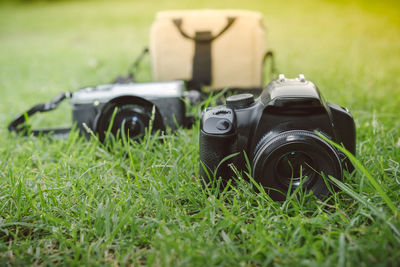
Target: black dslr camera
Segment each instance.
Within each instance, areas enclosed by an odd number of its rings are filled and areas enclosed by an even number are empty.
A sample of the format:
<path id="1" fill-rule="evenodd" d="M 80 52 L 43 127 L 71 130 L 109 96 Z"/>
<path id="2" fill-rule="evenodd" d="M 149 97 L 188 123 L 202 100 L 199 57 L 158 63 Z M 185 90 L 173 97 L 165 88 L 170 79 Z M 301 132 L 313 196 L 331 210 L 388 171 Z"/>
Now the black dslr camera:
<path id="1" fill-rule="evenodd" d="M 323 177 L 333 176 L 341 181 L 344 168 L 352 172 L 352 167 L 346 156 L 315 133 L 316 130 L 331 140 L 343 144 L 345 148 L 355 154 L 355 129 L 354 120 L 347 109 L 332 103 L 325 102 L 316 86 L 301 75 L 295 79 L 287 79 L 281 73 L 278 80 L 270 82 L 256 101 L 252 94 L 241 94 L 228 97 L 225 105 L 206 108 L 201 116 L 200 147 L 201 175 L 205 183 L 209 185 L 211 179 L 221 177 L 225 182 L 234 176 L 233 165 L 240 171 L 247 170 L 245 152 L 251 165 L 252 177 L 264 187 L 272 199 L 280 201 L 285 199 L 287 191 L 302 186 L 306 191 L 311 190 L 321 199 L 328 195 L 329 191 Z"/>
<path id="2" fill-rule="evenodd" d="M 125 83 L 116 83 L 84 88 L 72 93 L 63 93 L 51 101 L 43 104 L 36 105 L 26 112 L 18 116 L 8 127 L 9 130 L 23 133 L 37 135 L 48 133 L 63 137 L 69 133 L 70 128 L 62 129 L 51 129 L 29 130 L 30 128 L 26 121 L 26 115 L 30 116 L 38 112 L 46 112 L 55 109 L 64 99 L 69 98 L 73 109 L 73 120 L 82 134 L 89 137 L 91 132 L 98 135 L 100 140 L 104 141 L 108 132 L 114 136 L 124 136 L 133 139 L 137 139 L 143 136 L 147 127 L 152 123 L 152 132 L 159 130 L 164 131 L 167 125 L 173 130 L 176 130 L 177 126 L 190 127 L 193 122 L 193 118 L 185 116 L 185 104 L 183 100 L 185 98 L 189 99 L 191 96 L 184 92 L 184 81 L 169 81 L 171 82 Z"/>

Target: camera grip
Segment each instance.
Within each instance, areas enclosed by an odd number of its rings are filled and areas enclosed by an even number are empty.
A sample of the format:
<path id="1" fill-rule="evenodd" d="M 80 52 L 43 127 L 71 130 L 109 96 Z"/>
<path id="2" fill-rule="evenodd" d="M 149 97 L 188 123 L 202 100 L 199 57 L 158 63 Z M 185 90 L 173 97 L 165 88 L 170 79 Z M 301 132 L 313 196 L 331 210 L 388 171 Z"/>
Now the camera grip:
<path id="1" fill-rule="evenodd" d="M 233 172 L 229 165 L 234 162 L 234 158 L 224 159 L 235 152 L 235 146 L 236 134 L 232 133 L 227 135 L 213 135 L 207 134 L 201 129 L 199 139 L 200 163 L 200 173 L 204 187 L 208 185 L 216 179 L 222 176 L 222 180 L 226 182 L 233 176 Z"/>

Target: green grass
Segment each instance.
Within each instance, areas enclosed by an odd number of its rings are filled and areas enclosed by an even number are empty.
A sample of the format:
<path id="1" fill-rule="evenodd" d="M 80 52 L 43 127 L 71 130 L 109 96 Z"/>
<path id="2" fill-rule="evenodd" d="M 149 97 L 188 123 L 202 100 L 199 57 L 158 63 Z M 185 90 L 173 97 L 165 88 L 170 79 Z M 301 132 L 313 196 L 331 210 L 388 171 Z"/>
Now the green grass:
<path id="1" fill-rule="evenodd" d="M 9 3 L 0 4 L 0 203 L 0 265 L 142 265 L 183 266 L 220 265 L 261 266 L 269 265 L 400 266 L 400 222 L 399 218 L 400 190 L 400 6 L 397 2 L 379 1 L 350 2 L 344 1 L 190 1 L 166 0 L 162 1 L 113 1 Z M 6 126 L 15 115 L 34 104 L 50 99 L 61 91 L 107 82 L 126 70 L 128 65 L 148 42 L 148 32 L 156 10 L 205 7 L 226 8 L 243 8 L 262 11 L 265 17 L 270 45 L 276 53 L 278 68 L 289 77 L 302 73 L 317 84 L 327 99 L 349 108 L 357 122 L 357 171 L 352 175 L 347 175 L 343 182 L 335 181 L 342 190 L 324 203 L 309 195 L 290 199 L 283 203 L 271 202 L 266 194 L 256 192 L 253 185 L 241 180 L 232 190 L 208 192 L 202 189 L 198 177 L 198 124 L 191 130 L 179 130 L 176 135 L 167 134 L 165 143 L 158 142 L 157 137 L 147 136 L 143 142 L 132 147 L 119 145 L 111 153 L 95 140 L 87 141 L 73 133 L 67 140 L 54 140 L 50 138 L 21 138 L 7 132 Z M 35 125 L 69 125 L 71 117 L 68 105 L 64 105 L 60 111 L 35 118 Z M 149 62 L 145 62 L 139 76 L 140 80 L 150 80 Z"/>

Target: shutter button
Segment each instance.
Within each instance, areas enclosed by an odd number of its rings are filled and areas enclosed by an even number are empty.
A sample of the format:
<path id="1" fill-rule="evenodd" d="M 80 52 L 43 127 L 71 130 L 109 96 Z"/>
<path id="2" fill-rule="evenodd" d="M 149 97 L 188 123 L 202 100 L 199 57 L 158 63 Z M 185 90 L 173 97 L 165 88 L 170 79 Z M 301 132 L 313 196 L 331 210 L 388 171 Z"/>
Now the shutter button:
<path id="1" fill-rule="evenodd" d="M 248 107 L 252 104 L 254 103 L 254 96 L 251 94 L 247 93 L 245 94 L 241 94 L 235 95 L 228 97 L 226 101 L 229 108 L 235 109 L 239 109 Z"/>
<path id="2" fill-rule="evenodd" d="M 216 128 L 221 131 L 223 131 L 228 130 L 231 126 L 231 125 L 230 121 L 229 121 L 225 119 L 218 121 L 216 125 Z"/>

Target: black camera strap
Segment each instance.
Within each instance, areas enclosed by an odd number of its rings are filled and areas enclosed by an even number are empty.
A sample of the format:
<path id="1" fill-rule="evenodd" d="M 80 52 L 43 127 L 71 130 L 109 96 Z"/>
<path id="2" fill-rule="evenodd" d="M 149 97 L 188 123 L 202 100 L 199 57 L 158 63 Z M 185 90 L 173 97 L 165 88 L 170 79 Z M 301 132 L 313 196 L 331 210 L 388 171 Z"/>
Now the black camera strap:
<path id="1" fill-rule="evenodd" d="M 19 115 L 9 124 L 8 129 L 9 131 L 13 131 L 23 135 L 27 135 L 31 134 L 35 136 L 46 134 L 51 134 L 57 137 L 62 138 L 66 137 L 72 128 L 65 128 L 43 129 L 30 129 L 30 126 L 26 123 L 28 118 L 36 113 L 48 112 L 55 109 L 59 106 L 62 101 L 68 98 L 71 98 L 72 94 L 71 92 L 65 92 L 60 94 L 49 102 L 38 104 L 34 106 L 25 112 Z"/>
<path id="2" fill-rule="evenodd" d="M 71 128 L 62 128 L 40 129 L 30 129 L 30 127 L 27 123 L 27 119 L 36 113 L 41 113 L 51 111 L 57 108 L 63 100 L 73 97 L 71 92 L 65 92 L 60 94 L 50 101 L 45 103 L 35 105 L 33 107 L 17 116 L 8 126 L 8 130 L 24 135 L 31 135 L 37 136 L 45 134 L 51 134 L 54 136 L 62 138 L 66 137 L 70 133 Z M 126 83 L 135 82 L 135 72 L 145 56 L 148 54 L 149 50 L 146 46 L 141 53 L 131 65 L 128 69 L 128 72 L 126 76 L 118 76 L 112 83 Z"/>
<path id="3" fill-rule="evenodd" d="M 131 65 L 129 66 L 128 71 L 126 76 L 117 76 L 114 81 L 114 83 L 125 83 L 136 82 L 136 79 L 135 74 L 139 66 L 143 60 L 145 56 L 149 54 L 149 48 L 147 47 L 145 47 L 142 51 L 141 53 Z"/>

